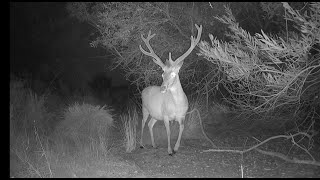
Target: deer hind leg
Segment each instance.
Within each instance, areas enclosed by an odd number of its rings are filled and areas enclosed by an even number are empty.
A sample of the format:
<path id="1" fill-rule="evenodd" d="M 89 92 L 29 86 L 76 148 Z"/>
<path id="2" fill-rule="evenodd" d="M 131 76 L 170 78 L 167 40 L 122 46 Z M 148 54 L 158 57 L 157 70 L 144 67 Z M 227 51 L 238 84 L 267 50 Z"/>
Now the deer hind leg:
<path id="1" fill-rule="evenodd" d="M 185 117 L 180 118 L 182 119 L 178 119 L 179 125 L 180 125 L 179 128 L 179 133 L 177 141 L 174 148 L 174 152 L 177 152 L 180 145 L 181 138 L 184 128 L 184 123 Z"/>
<path id="2" fill-rule="evenodd" d="M 166 129 L 167 134 L 168 148 L 168 153 L 171 157 L 174 153 L 171 148 L 170 141 L 170 126 L 168 118 L 164 118 L 164 122 Z"/>
<path id="3" fill-rule="evenodd" d="M 150 135 L 152 144 L 152 145 L 155 149 L 156 147 L 154 140 L 153 131 L 153 127 L 157 120 L 156 120 L 153 118 L 151 118 L 148 124 L 149 128 Z"/>
<path id="4" fill-rule="evenodd" d="M 148 110 L 143 106 L 142 105 L 142 109 L 143 117 L 141 125 L 142 124 L 141 132 L 140 147 L 140 148 L 144 148 L 143 141 L 143 132 L 145 124 L 148 118 L 149 114 Z"/>

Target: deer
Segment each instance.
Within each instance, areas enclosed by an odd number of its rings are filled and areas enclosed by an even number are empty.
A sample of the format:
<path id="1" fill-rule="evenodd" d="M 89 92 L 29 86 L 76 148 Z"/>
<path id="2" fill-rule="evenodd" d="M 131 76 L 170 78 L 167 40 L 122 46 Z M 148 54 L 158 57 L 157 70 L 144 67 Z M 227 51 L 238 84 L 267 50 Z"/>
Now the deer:
<path id="1" fill-rule="evenodd" d="M 148 124 L 151 140 L 153 148 L 157 148 L 154 141 L 153 131 L 153 127 L 157 121 L 163 121 L 166 129 L 168 145 L 168 154 L 171 156 L 177 152 L 179 148 L 182 134 L 184 129 L 184 123 L 186 114 L 189 106 L 187 97 L 182 88 L 179 77 L 179 71 L 183 64 L 184 60 L 192 51 L 198 43 L 200 39 L 202 31 L 202 25 L 198 26 L 196 23 L 195 25 L 198 31 L 197 38 L 191 37 L 191 44 L 189 49 L 182 55 L 174 61 L 172 60 L 171 56 L 171 52 L 169 52 L 169 60 L 167 59 L 165 64 L 163 64 L 162 60 L 157 56 L 150 44 L 150 40 L 157 34 L 151 34 L 151 30 L 150 30 L 146 39 L 141 33 L 141 38 L 149 50 L 149 53 L 143 49 L 141 45 L 139 45 L 140 51 L 144 54 L 148 56 L 152 57 L 153 62 L 160 66 L 163 71 L 162 77 L 163 81 L 161 86 L 151 86 L 147 87 L 143 90 L 141 94 L 142 100 L 142 114 L 143 112 L 141 135 L 140 144 L 140 148 L 144 148 L 143 141 L 143 132 L 145 124 L 150 114 L 151 118 Z M 179 131 L 178 138 L 175 145 L 173 151 L 170 144 L 170 121 L 173 122 L 173 119 L 179 123 Z"/>

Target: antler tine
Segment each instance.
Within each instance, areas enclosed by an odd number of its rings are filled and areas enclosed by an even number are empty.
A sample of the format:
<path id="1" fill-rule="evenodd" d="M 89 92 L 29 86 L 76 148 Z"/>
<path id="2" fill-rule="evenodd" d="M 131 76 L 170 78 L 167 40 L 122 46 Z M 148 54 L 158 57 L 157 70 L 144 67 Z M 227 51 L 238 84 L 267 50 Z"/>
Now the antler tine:
<path id="1" fill-rule="evenodd" d="M 149 50 L 150 52 L 145 51 L 140 44 L 139 47 L 142 53 L 148 56 L 150 56 L 154 59 L 151 59 L 162 68 L 166 67 L 165 66 L 161 60 L 155 53 L 152 48 L 149 42 L 156 34 L 152 34 L 151 36 L 151 31 L 150 29 L 147 37 L 148 38 L 144 38 L 144 37 L 141 33 L 141 37 L 144 42 Z"/>
<path id="2" fill-rule="evenodd" d="M 198 43 L 200 41 L 202 30 L 202 25 L 198 26 L 196 23 L 195 25 L 198 31 L 197 38 L 195 39 L 192 35 L 191 38 L 191 45 L 190 47 L 183 55 L 176 59 L 176 61 L 174 63 L 176 64 L 185 59 L 192 51 Z"/>

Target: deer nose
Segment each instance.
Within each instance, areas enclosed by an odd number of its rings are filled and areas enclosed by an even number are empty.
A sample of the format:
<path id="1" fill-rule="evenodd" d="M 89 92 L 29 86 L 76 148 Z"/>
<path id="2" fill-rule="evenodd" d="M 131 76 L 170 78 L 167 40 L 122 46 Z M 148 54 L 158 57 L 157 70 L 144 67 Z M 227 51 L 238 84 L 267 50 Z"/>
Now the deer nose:
<path id="1" fill-rule="evenodd" d="M 166 85 L 162 85 L 160 88 L 161 93 L 165 93 L 167 89 L 167 86 Z"/>

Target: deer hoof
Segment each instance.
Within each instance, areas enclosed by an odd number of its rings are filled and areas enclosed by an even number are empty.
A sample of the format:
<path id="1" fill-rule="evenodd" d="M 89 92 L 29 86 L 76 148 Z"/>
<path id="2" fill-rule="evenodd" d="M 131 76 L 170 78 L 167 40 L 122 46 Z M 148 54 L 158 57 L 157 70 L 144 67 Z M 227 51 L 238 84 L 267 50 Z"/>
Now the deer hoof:
<path id="1" fill-rule="evenodd" d="M 173 151 L 171 152 L 173 153 L 169 153 L 169 156 L 172 156 L 177 152 Z"/>

